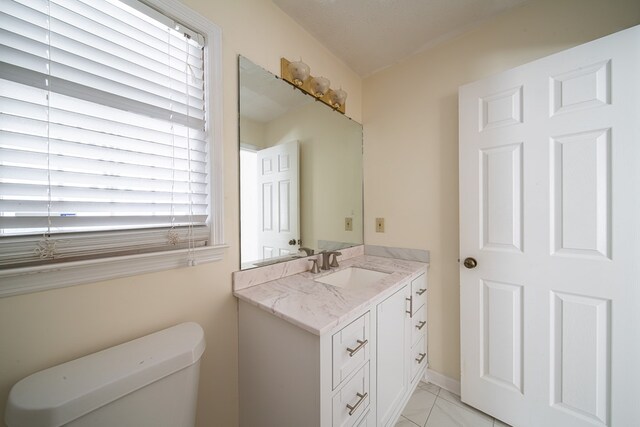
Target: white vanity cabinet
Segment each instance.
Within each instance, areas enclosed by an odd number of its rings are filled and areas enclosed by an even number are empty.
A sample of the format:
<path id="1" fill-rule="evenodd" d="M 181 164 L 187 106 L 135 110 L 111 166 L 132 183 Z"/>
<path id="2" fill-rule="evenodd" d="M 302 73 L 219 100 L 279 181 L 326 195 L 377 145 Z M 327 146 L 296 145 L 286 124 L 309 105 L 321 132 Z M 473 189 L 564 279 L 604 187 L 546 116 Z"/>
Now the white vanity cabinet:
<path id="1" fill-rule="evenodd" d="M 240 427 L 316 427 L 382 427 L 393 426 L 426 369 L 426 275 L 422 274 L 412 280 L 406 278 L 394 292 L 382 298 L 373 298 L 370 303 L 362 305 L 341 323 L 319 335 L 306 330 L 294 319 L 283 319 L 266 310 L 241 299 L 239 303 L 239 359 Z"/>

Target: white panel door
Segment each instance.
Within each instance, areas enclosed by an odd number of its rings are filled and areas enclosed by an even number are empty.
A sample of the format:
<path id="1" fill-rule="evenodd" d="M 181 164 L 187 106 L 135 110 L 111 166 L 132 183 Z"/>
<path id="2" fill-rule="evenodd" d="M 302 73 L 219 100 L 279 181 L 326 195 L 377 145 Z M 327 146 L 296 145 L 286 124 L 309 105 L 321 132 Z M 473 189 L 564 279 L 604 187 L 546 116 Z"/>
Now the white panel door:
<path id="1" fill-rule="evenodd" d="M 300 238 L 299 221 L 299 149 L 297 140 L 284 144 L 278 145 L 259 151 L 257 164 L 258 170 L 258 188 L 260 212 L 260 219 L 258 241 L 261 256 L 265 259 L 297 253 L 299 248 L 298 242 Z"/>
<path id="2" fill-rule="evenodd" d="M 462 400 L 514 426 L 640 426 L 640 182 L 640 27 L 635 27 L 459 88 L 460 152 L 461 364 Z M 477 267 L 467 268 L 461 263 L 468 257 L 477 260 Z"/>

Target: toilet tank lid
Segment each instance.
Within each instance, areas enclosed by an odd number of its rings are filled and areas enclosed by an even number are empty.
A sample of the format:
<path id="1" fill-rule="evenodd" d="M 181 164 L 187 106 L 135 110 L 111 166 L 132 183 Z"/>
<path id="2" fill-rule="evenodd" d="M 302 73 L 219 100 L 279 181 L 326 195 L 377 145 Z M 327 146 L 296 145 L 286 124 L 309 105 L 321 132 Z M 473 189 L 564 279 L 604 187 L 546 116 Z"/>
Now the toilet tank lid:
<path id="1" fill-rule="evenodd" d="M 36 373 L 21 380 L 13 386 L 8 399 L 5 418 L 8 427 L 53 427 L 60 426 L 109 403 L 123 396 L 198 362 L 205 349 L 204 332 L 198 323 L 181 323 L 175 326 Z"/>

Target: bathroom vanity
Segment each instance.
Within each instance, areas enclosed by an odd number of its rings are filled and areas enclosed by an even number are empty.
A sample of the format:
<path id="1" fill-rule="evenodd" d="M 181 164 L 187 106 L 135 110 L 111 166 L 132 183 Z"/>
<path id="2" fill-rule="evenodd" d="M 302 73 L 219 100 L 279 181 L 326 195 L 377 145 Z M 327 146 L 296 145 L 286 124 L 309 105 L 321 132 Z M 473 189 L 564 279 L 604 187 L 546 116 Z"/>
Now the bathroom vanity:
<path id="1" fill-rule="evenodd" d="M 339 267 L 315 274 L 306 271 L 310 258 L 293 261 L 291 265 L 281 264 L 239 273 L 252 275 L 250 280 L 234 280 L 234 293 L 239 299 L 240 426 L 393 426 L 427 367 L 426 309 L 428 264 L 424 263 L 358 254 L 356 250 L 352 257 L 343 256 Z"/>

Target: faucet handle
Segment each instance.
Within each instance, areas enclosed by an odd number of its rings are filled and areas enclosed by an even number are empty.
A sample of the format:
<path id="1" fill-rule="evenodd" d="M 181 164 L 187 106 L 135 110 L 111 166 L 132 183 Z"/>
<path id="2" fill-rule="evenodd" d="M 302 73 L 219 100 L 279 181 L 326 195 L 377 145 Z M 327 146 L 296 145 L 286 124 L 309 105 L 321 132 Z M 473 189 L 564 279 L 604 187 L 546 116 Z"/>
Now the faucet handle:
<path id="1" fill-rule="evenodd" d="M 320 270 L 318 266 L 318 260 L 315 258 L 309 259 L 309 261 L 313 263 L 312 264 L 310 271 L 311 273 L 316 274 L 320 272 Z"/>
<path id="2" fill-rule="evenodd" d="M 337 257 L 342 255 L 341 252 L 333 252 L 330 254 L 333 254 L 333 260 L 330 264 L 330 267 L 339 267 Z"/>

